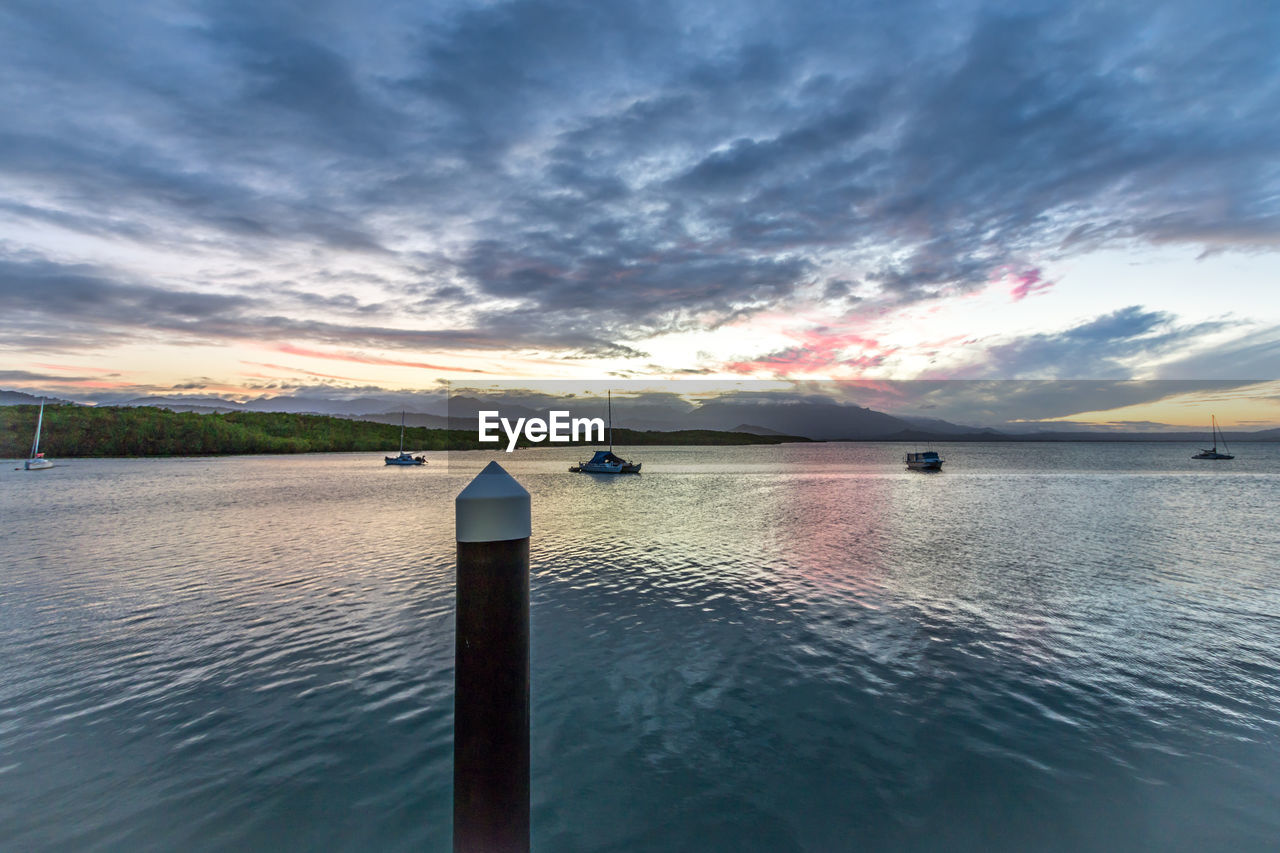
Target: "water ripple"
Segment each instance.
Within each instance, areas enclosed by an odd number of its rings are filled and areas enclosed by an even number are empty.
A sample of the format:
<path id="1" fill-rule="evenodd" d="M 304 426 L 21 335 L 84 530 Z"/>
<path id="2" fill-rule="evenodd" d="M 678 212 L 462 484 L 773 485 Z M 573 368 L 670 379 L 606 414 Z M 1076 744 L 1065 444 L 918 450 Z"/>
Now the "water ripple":
<path id="1" fill-rule="evenodd" d="M 1165 458 L 1165 447 L 954 447 L 954 469 L 932 478 L 898 470 L 895 447 L 833 446 L 647 450 L 644 478 L 594 479 L 566 475 L 561 451 L 527 451 L 503 459 L 533 493 L 533 801 L 536 848 L 559 851 L 646 850 L 1265 849 L 1280 832 L 1280 591 L 1280 537 L 1273 522 L 1280 454 L 1264 448 L 1250 468 L 1206 470 Z M 185 460 L 83 460 L 36 478 L 0 478 L 0 536 L 7 545 L 0 605 L 0 837 L 16 850 L 448 849 L 452 750 L 452 498 L 486 458 L 458 453 L 415 472 L 387 472 L 362 456 Z"/>

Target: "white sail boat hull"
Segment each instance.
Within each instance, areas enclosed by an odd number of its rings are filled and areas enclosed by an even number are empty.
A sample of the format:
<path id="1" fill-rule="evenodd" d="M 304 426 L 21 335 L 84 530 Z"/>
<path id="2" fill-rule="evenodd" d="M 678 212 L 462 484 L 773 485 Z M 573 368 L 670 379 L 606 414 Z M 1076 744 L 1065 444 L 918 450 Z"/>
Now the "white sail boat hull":
<path id="1" fill-rule="evenodd" d="M 54 463 L 50 460 L 42 458 L 35 458 L 26 460 L 25 465 L 25 470 L 41 470 L 54 467 Z"/>

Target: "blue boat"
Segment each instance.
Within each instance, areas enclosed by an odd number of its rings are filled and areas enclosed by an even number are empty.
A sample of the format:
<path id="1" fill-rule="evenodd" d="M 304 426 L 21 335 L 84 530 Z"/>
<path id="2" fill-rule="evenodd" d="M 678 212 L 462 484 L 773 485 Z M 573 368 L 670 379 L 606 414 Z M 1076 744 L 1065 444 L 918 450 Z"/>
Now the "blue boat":
<path id="1" fill-rule="evenodd" d="M 914 470 L 927 470 L 940 471 L 944 461 L 940 458 L 938 453 L 933 451 L 925 451 L 927 452 L 907 453 L 905 461 L 908 468 Z"/>
<path id="2" fill-rule="evenodd" d="M 611 449 L 596 451 L 591 459 L 568 469 L 572 472 L 579 473 L 596 473 L 609 474 L 640 473 L 642 463 L 633 463 L 615 455 Z"/>
<path id="3" fill-rule="evenodd" d="M 580 462 L 575 466 L 570 467 L 569 471 L 573 473 L 622 474 L 640 474 L 642 463 L 628 461 L 614 454 L 612 439 L 611 390 L 608 395 L 608 426 L 609 446 L 607 450 L 597 450 L 591 459 L 585 462 Z"/>

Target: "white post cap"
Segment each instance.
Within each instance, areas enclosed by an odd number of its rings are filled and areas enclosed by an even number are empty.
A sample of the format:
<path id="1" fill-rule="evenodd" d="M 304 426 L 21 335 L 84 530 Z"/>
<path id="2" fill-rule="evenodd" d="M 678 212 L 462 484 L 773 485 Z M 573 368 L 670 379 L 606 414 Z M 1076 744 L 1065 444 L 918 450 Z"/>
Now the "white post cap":
<path id="1" fill-rule="evenodd" d="M 455 499 L 456 540 L 460 542 L 492 542 L 522 539 L 531 537 L 531 506 L 529 492 L 496 462 L 492 460 Z"/>

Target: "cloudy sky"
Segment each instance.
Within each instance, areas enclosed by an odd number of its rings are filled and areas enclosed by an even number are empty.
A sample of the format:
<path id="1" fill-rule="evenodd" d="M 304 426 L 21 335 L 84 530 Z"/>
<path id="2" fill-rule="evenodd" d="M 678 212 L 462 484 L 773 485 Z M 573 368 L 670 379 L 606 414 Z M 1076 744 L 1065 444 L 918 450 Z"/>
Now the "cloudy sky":
<path id="1" fill-rule="evenodd" d="M 1280 379 L 1280 4 L 1259 2 L 705 2 L 176 2 L 108 3 L 7 0 L 0 20 L 0 386 L 76 397 L 181 391 L 241 398 L 319 388 L 424 389 L 490 377 L 708 379 Z"/>

